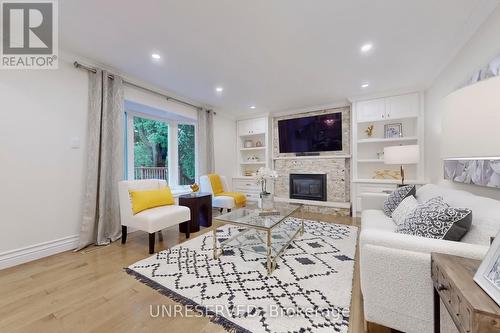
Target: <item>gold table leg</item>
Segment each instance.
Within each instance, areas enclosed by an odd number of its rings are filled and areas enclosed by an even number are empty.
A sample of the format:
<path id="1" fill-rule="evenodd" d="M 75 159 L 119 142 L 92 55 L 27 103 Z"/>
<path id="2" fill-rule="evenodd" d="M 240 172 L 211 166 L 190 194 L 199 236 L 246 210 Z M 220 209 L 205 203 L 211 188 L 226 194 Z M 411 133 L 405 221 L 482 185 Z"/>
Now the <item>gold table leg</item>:
<path id="1" fill-rule="evenodd" d="M 272 262 L 271 257 L 272 253 L 271 242 L 271 230 L 268 230 L 267 233 L 267 271 L 269 276 L 272 272 Z"/>

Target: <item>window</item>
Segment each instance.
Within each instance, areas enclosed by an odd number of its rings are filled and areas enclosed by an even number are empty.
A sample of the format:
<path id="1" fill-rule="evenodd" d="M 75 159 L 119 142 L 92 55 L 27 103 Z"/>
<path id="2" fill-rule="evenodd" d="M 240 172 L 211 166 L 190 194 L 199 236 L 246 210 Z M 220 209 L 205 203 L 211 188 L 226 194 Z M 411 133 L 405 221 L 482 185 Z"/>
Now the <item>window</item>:
<path id="1" fill-rule="evenodd" d="M 195 182 L 195 126 L 191 124 L 179 124 L 178 127 L 178 165 L 179 185 L 189 185 Z"/>
<path id="2" fill-rule="evenodd" d="M 168 181 L 168 137 L 169 128 L 168 124 L 162 121 L 133 116 L 133 144 L 134 142 L 133 153 L 134 179 L 163 179 Z"/>
<path id="3" fill-rule="evenodd" d="M 126 169 L 127 179 L 165 179 L 170 186 L 187 185 L 194 183 L 197 177 L 196 130 L 196 124 L 176 115 L 159 116 L 160 114 L 151 114 L 142 112 L 126 111 L 126 130 L 125 134 L 126 146 Z"/>

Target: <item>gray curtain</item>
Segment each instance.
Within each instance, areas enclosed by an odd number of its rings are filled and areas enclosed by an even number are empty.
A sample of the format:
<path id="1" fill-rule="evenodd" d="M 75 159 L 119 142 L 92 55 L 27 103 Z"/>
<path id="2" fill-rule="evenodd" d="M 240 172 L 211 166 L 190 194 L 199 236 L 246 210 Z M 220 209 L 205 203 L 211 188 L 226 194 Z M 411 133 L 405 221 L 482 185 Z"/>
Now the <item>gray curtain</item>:
<path id="1" fill-rule="evenodd" d="M 118 193 L 117 187 L 119 181 L 123 179 L 124 171 L 124 136 L 123 132 L 124 112 L 123 82 L 121 78 L 115 75 L 112 79 L 106 71 L 97 70 L 96 73 L 89 72 L 89 104 L 87 138 L 87 161 L 86 186 L 83 212 L 78 249 L 81 249 L 91 244 L 105 245 L 120 238 L 121 234 Z"/>
<path id="2" fill-rule="evenodd" d="M 199 147 L 198 151 L 199 171 L 199 175 L 205 175 L 209 173 L 213 173 L 215 171 L 214 154 L 214 134 L 213 130 L 214 112 L 203 108 L 198 111 L 198 137 Z"/>

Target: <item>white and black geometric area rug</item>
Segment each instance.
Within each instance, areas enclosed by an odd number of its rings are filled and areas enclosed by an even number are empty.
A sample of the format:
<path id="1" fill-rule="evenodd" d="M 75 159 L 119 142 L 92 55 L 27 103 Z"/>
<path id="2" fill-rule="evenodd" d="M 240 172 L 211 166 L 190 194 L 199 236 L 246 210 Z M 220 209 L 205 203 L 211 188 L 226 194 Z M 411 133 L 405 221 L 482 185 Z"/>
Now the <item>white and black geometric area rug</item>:
<path id="1" fill-rule="evenodd" d="M 212 321 L 223 326 L 231 332 L 347 332 L 348 328 L 357 233 L 357 227 L 305 220 L 305 234 L 296 238 L 277 261 L 277 269 L 268 277 L 265 265 L 266 259 L 262 255 L 232 247 L 225 248 L 224 254 L 214 261 L 212 257 L 212 232 L 207 233 L 138 262 L 126 268 L 127 272 L 158 291 L 192 310 L 210 317 Z M 217 234 L 219 240 L 226 239 L 243 230 L 225 225 Z M 300 224 L 300 219 L 288 218 L 284 223 L 291 225 Z M 250 232 L 241 237 L 253 237 Z M 256 247 L 263 244 L 256 240 Z"/>

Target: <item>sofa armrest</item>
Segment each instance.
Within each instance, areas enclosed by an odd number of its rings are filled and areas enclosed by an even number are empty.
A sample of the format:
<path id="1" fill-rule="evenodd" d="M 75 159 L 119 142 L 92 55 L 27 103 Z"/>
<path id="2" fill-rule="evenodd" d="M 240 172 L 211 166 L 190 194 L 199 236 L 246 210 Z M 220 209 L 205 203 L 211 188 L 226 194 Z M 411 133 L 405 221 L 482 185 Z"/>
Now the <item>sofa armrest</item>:
<path id="1" fill-rule="evenodd" d="M 361 206 L 362 210 L 368 210 L 372 209 L 377 210 L 382 210 L 383 208 L 384 202 L 386 199 L 388 195 L 383 193 L 368 193 L 366 194 L 361 194 Z"/>
<path id="2" fill-rule="evenodd" d="M 370 229 L 360 233 L 360 245 L 368 244 L 390 248 L 416 252 L 426 254 L 430 254 L 431 252 L 435 252 L 466 257 L 474 259 L 482 260 L 490 247 L 482 245 L 451 241 L 427 238 L 409 235 L 386 231 L 381 231 Z"/>

